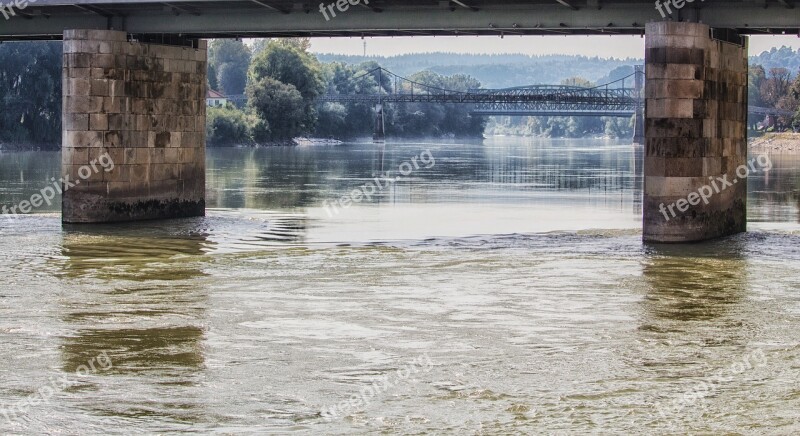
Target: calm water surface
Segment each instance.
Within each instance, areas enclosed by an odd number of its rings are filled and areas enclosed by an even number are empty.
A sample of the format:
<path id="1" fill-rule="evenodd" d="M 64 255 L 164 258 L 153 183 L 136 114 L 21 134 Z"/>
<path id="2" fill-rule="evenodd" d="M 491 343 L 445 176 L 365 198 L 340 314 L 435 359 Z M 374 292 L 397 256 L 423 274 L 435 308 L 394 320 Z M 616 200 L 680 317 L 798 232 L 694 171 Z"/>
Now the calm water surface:
<path id="1" fill-rule="evenodd" d="M 17 220 L 0 220 L 0 433 L 73 434 L 145 433 L 308 434 L 495 434 L 678 433 L 795 434 L 800 432 L 800 211 L 800 156 L 773 154 L 773 171 L 749 178 L 749 233 L 712 242 L 678 246 L 644 245 L 641 241 L 641 149 L 609 140 L 549 141 L 497 138 L 480 143 L 390 143 L 383 147 L 365 143 L 335 147 L 208 150 L 208 215 L 204 218 L 96 226 L 61 226 L 58 203 Z M 0 204 L 10 205 L 28 197 L 60 172 L 58 153 L 0 153 Z M 399 175 L 402 164 L 427 150 L 435 160 L 361 202 L 332 212 L 330 203 L 382 174 Z"/>

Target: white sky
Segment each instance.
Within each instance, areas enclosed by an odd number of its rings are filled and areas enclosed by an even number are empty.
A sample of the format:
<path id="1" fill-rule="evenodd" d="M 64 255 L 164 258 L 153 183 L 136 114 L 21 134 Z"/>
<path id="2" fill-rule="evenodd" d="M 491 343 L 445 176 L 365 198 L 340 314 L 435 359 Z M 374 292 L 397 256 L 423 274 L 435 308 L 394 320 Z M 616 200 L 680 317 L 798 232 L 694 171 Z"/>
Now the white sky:
<path id="1" fill-rule="evenodd" d="M 367 42 L 367 55 L 389 56 L 409 53 L 448 52 L 482 54 L 519 53 L 530 55 L 553 54 L 570 54 L 591 56 L 625 58 L 629 57 L 644 58 L 644 39 L 638 36 L 510 36 L 504 38 L 487 36 L 479 37 L 407 37 L 349 38 L 312 38 L 311 51 L 318 53 L 330 53 L 356 55 L 362 55 L 364 50 L 363 41 Z M 750 38 L 750 55 L 757 55 L 772 47 L 789 46 L 796 50 L 800 49 L 800 37 L 794 36 L 754 36 Z"/>

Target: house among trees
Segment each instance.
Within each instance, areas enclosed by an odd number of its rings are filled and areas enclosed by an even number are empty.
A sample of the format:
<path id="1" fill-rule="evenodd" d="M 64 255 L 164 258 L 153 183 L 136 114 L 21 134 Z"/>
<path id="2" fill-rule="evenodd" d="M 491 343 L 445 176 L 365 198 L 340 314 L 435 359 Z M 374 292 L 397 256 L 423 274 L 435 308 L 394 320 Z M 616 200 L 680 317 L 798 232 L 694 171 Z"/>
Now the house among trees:
<path id="1" fill-rule="evenodd" d="M 207 102 L 207 106 L 212 107 L 221 107 L 225 106 L 228 100 L 226 96 L 217 91 L 208 88 L 206 100 Z"/>

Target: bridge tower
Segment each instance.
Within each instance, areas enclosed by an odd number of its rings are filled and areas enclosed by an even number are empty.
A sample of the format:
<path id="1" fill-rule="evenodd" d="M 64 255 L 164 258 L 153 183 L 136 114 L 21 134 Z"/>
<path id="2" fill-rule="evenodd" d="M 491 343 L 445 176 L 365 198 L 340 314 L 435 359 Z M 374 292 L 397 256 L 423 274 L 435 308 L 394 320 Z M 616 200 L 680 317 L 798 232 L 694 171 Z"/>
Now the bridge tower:
<path id="1" fill-rule="evenodd" d="M 373 142 L 380 143 L 385 142 L 385 128 L 384 107 L 383 103 L 380 102 L 375 105 L 375 120 L 373 138 Z"/>
<path id="2" fill-rule="evenodd" d="M 643 219 L 643 240 L 655 242 L 692 242 L 734 234 L 746 230 L 746 180 L 737 176 L 737 168 L 746 161 L 747 71 L 747 38 L 727 29 L 712 29 L 704 23 L 664 22 L 647 23 L 646 31 L 645 137 Z"/>
<path id="3" fill-rule="evenodd" d="M 378 67 L 378 86 L 379 98 L 375 108 L 375 124 L 373 136 L 373 142 L 377 143 L 381 143 L 385 142 L 385 127 L 384 108 L 382 95 L 384 90 L 383 87 L 384 82 L 383 79 L 383 67 Z"/>

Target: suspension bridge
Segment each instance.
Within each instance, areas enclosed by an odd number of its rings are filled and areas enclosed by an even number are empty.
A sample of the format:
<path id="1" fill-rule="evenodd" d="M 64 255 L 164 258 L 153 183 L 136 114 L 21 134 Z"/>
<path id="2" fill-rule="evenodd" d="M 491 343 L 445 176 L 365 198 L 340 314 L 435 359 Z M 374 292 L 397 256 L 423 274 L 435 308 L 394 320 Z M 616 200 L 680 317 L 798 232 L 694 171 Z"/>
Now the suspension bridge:
<path id="1" fill-rule="evenodd" d="M 342 93 L 330 91 L 317 99 L 321 102 L 360 102 L 376 104 L 375 140 L 383 140 L 383 111 L 385 103 L 473 104 L 470 114 L 478 116 L 542 116 L 635 117 L 634 143 L 644 143 L 644 88 L 645 74 L 642 66 L 635 66 L 633 73 L 608 83 L 590 87 L 563 85 L 535 85 L 498 89 L 469 89 L 464 91 L 442 88 L 423 83 L 401 76 L 381 67 L 377 67 L 351 79 L 357 81 L 372 78 L 378 92 L 352 92 Z M 773 108 L 749 106 L 748 113 L 752 115 L 778 117 L 792 116 L 791 112 Z"/>
<path id="2" fill-rule="evenodd" d="M 637 110 L 643 108 L 643 70 L 637 66 L 635 72 L 612 82 L 598 86 L 586 87 L 563 85 L 538 85 L 499 89 L 471 89 L 463 91 L 443 88 L 421 83 L 396 74 L 381 67 L 376 68 L 353 78 L 353 81 L 370 78 L 376 81 L 377 92 L 364 92 L 342 93 L 330 92 L 319 97 L 319 101 L 330 102 L 418 103 L 463 104 L 474 104 L 471 114 L 478 115 L 561 116 L 608 116 L 629 117 L 635 115 Z"/>

